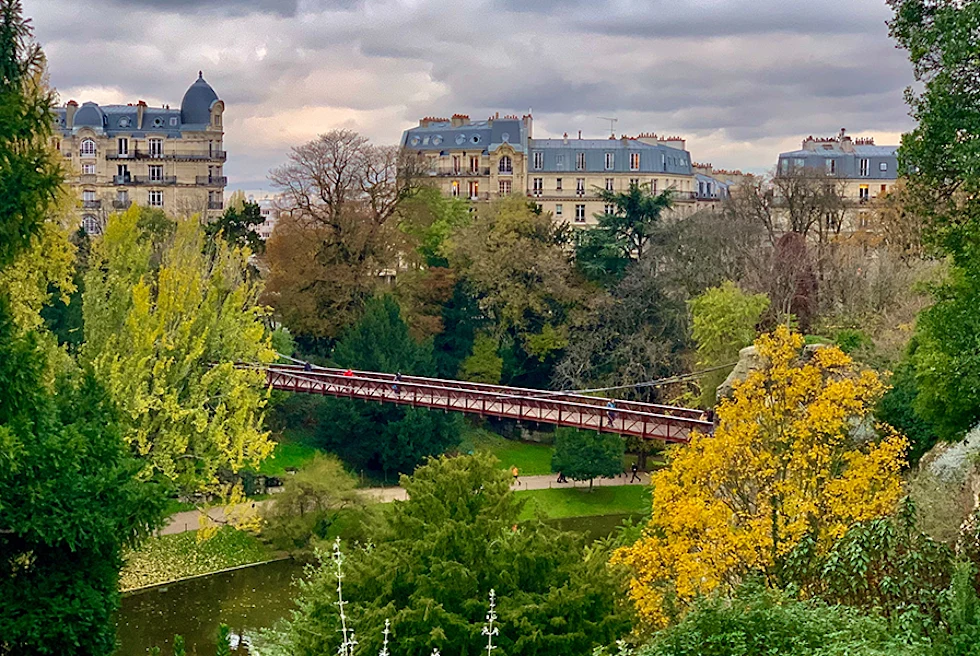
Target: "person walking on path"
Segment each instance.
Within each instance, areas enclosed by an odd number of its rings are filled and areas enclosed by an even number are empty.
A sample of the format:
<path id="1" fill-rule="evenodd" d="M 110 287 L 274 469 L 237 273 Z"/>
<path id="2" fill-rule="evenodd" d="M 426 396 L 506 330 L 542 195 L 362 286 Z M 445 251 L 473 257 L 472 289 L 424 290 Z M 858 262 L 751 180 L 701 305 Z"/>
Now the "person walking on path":
<path id="1" fill-rule="evenodd" d="M 516 466 L 512 466 L 511 471 L 514 480 L 514 484 L 518 486 L 519 487 L 520 486 L 519 475 L 519 471 L 517 467 Z"/>
<path id="2" fill-rule="evenodd" d="M 561 470 L 558 473 L 557 483 L 567 483 L 567 479 Z"/>
<path id="3" fill-rule="evenodd" d="M 631 469 L 632 475 L 630 481 L 631 483 L 635 481 L 642 481 L 638 476 L 638 467 L 636 462 L 632 462 Z"/>

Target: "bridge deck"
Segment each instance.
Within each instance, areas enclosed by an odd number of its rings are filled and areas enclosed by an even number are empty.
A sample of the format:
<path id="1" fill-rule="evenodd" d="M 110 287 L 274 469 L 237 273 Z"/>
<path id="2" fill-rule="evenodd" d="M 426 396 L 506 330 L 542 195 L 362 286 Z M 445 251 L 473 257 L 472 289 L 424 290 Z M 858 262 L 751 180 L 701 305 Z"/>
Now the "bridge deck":
<path id="1" fill-rule="evenodd" d="M 579 394 L 481 384 L 462 381 L 406 376 L 396 383 L 394 375 L 373 372 L 355 371 L 352 376 L 345 376 L 343 370 L 322 368 L 307 371 L 298 365 L 274 365 L 264 368 L 270 386 L 275 390 L 308 393 L 437 409 L 608 432 L 670 442 L 687 442 L 692 431 L 708 433 L 713 429 L 711 422 L 700 419 L 702 412 L 695 409 L 617 400 L 613 411 L 606 407 L 608 399 Z"/>

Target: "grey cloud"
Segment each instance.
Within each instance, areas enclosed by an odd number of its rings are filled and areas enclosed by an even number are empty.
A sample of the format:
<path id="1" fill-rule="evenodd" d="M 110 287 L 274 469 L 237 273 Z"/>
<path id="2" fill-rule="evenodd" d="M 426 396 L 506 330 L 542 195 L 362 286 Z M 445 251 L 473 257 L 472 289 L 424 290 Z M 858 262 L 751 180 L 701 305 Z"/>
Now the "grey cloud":
<path id="1" fill-rule="evenodd" d="M 299 0 L 208 0 L 204 1 L 196 0 L 111 0 L 111 3 L 122 9 L 127 9 L 137 11 L 149 11 L 161 13 L 174 13 L 185 12 L 221 14 L 234 16 L 255 13 L 266 13 L 284 16 L 296 16 L 299 5 Z"/>

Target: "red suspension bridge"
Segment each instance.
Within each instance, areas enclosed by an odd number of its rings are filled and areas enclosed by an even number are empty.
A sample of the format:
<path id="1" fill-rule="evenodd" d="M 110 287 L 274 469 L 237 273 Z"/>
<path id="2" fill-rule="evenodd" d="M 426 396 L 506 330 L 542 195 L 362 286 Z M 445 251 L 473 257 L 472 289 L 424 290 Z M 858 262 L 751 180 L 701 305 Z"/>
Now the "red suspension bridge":
<path id="1" fill-rule="evenodd" d="M 278 365 L 263 366 L 239 365 L 244 368 L 264 369 L 269 384 L 273 389 L 452 411 L 478 415 L 609 432 L 669 442 L 687 442 L 693 430 L 709 434 L 713 429 L 712 422 L 705 420 L 701 410 L 666 405 L 616 400 L 615 407 L 608 407 L 609 399 L 572 392 L 560 392 L 403 375 L 316 367 L 311 370 L 301 365 Z"/>

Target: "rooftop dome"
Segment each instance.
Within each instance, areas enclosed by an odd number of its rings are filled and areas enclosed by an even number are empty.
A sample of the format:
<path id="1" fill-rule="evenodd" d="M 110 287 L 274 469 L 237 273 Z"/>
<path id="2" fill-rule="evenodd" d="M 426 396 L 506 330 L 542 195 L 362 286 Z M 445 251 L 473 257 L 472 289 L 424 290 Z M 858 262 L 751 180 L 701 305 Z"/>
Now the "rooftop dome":
<path id="1" fill-rule="evenodd" d="M 104 125 L 104 115 L 100 107 L 95 102 L 86 102 L 76 111 L 73 121 L 74 127 L 93 127 L 102 128 Z"/>
<path id="2" fill-rule="evenodd" d="M 184 95 L 181 104 L 181 123 L 186 124 L 197 125 L 208 124 L 210 120 L 210 109 L 213 102 L 219 99 L 213 88 L 203 79 L 203 74 L 199 71 L 199 77 L 188 89 Z"/>

